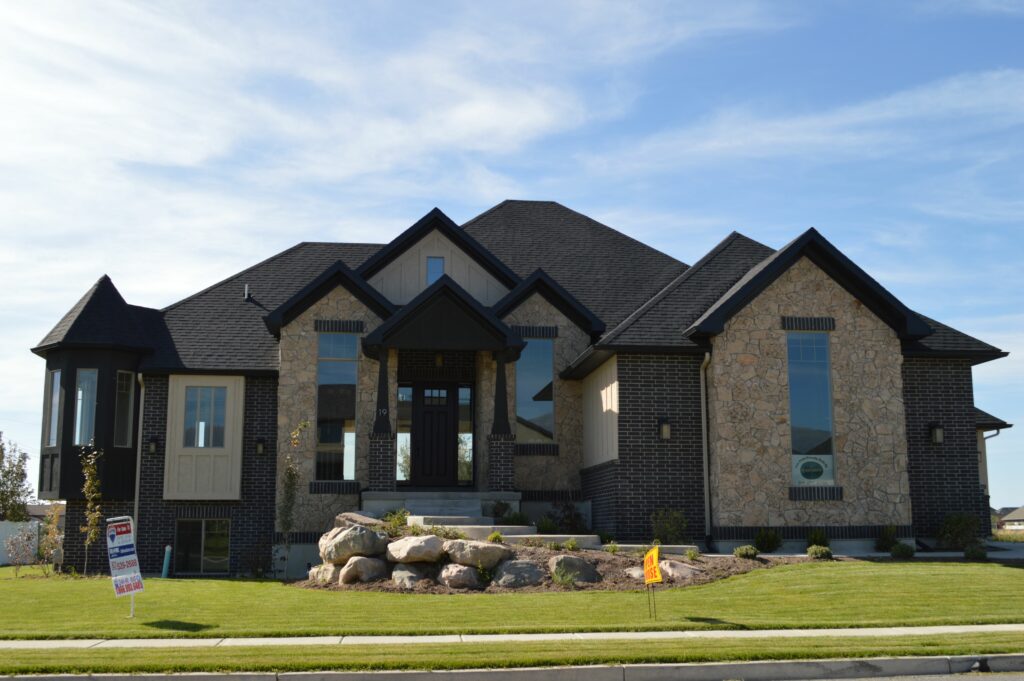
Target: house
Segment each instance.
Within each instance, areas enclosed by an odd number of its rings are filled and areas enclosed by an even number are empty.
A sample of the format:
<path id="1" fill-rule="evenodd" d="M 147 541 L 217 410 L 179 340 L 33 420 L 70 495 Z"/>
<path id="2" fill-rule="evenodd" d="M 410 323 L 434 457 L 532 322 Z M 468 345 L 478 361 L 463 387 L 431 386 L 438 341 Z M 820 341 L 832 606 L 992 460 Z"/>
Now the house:
<path id="1" fill-rule="evenodd" d="M 908 308 L 812 228 L 777 250 L 735 232 L 690 266 L 555 202 L 505 201 L 459 227 L 436 208 L 387 244 L 301 243 L 162 310 L 130 305 L 104 275 L 33 350 L 47 361 L 39 496 L 67 500 L 68 528 L 79 527 L 83 512 L 79 451 L 91 443 L 103 451 L 101 472 L 106 514 L 137 517 L 142 569 L 159 571 L 166 546 L 173 546 L 176 574 L 241 573 L 265 563 L 282 537 L 275 517 L 286 459 L 296 462 L 300 480 L 291 543 L 309 550 L 340 510 L 409 508 L 425 513 L 480 515 L 502 506 L 535 516 L 556 502 L 573 502 L 597 531 L 620 540 L 650 540 L 652 512 L 666 508 L 684 513 L 692 538 L 725 549 L 770 526 L 792 541 L 822 527 L 833 540 L 869 540 L 890 525 L 903 537 L 933 537 L 947 513 L 989 517 L 982 433 L 1009 425 L 974 408 L 971 367 L 1007 353 Z M 82 561 L 81 537 L 69 531 L 64 548 L 69 565 Z"/>
<path id="2" fill-rule="evenodd" d="M 1019 531 L 1024 532 L 1024 507 L 1020 507 L 1012 511 L 1001 517 L 999 523 L 1000 529 L 1011 531 Z"/>

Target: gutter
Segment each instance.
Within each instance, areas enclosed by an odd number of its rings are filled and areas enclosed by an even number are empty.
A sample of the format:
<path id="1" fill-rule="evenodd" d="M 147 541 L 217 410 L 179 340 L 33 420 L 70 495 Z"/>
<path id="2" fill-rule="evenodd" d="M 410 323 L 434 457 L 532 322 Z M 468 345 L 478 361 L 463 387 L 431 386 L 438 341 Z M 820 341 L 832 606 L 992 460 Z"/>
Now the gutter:
<path id="1" fill-rule="evenodd" d="M 142 437 L 143 433 L 144 410 L 145 394 L 145 387 L 143 374 L 141 372 L 137 374 L 137 379 L 140 386 L 139 413 L 137 432 L 137 452 L 133 518 L 136 533 L 138 532 L 140 500 L 141 472 L 143 445 Z"/>
<path id="2" fill-rule="evenodd" d="M 709 366 L 711 357 L 710 352 L 705 352 L 700 369 L 700 392 L 701 414 L 704 491 L 705 519 L 705 543 L 707 551 L 712 551 L 714 541 L 712 535 L 712 514 L 710 488 L 710 460 L 708 426 L 707 385 L 707 367 Z"/>

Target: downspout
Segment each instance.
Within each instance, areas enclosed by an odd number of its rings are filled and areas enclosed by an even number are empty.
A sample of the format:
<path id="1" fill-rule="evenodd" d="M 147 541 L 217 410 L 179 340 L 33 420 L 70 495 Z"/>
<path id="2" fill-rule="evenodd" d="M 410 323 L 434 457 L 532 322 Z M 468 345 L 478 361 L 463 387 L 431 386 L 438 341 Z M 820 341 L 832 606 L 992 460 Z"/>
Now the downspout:
<path id="1" fill-rule="evenodd" d="M 712 536 L 712 514 L 710 488 L 710 464 L 708 422 L 707 387 L 707 381 L 706 374 L 711 358 L 710 352 L 706 352 L 700 368 L 700 392 L 701 414 L 703 466 L 705 517 L 705 548 L 711 553 L 714 549 L 714 540 Z"/>
<path id="2" fill-rule="evenodd" d="M 133 520 L 135 525 L 136 537 L 138 532 L 140 500 L 141 472 L 143 445 L 142 437 L 143 432 L 145 391 L 144 378 L 140 372 L 137 377 L 140 388 L 139 411 L 137 434 L 137 449 L 136 472 L 135 487 Z"/>

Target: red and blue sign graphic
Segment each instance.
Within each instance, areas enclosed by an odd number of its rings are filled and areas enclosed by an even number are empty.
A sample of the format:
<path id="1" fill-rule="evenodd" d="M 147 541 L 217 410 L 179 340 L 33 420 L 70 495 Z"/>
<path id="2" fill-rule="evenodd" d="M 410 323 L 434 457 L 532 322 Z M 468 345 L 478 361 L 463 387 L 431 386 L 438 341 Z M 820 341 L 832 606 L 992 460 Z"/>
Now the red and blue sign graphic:
<path id="1" fill-rule="evenodd" d="M 120 517 L 107 520 L 108 524 L 106 534 L 111 576 L 116 596 L 130 595 L 143 590 L 143 584 L 136 552 L 133 523 L 130 517 Z"/>

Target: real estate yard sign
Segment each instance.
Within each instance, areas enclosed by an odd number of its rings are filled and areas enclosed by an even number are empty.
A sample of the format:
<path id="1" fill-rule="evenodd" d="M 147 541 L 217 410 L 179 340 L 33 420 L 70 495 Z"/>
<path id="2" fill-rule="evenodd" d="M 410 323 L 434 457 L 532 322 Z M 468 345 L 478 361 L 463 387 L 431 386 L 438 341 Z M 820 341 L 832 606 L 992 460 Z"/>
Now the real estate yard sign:
<path id="1" fill-rule="evenodd" d="M 659 563 L 659 548 L 656 544 L 645 554 L 643 568 L 645 585 L 648 595 L 649 617 L 653 617 L 656 621 L 656 601 L 654 595 L 654 584 L 659 583 L 663 581 Z"/>
<path id="2" fill-rule="evenodd" d="M 116 597 L 130 595 L 132 599 L 130 616 L 134 616 L 134 593 L 143 591 L 143 582 L 139 567 L 135 544 L 133 522 L 130 516 L 122 516 L 107 520 L 106 536 L 111 577 Z"/>

